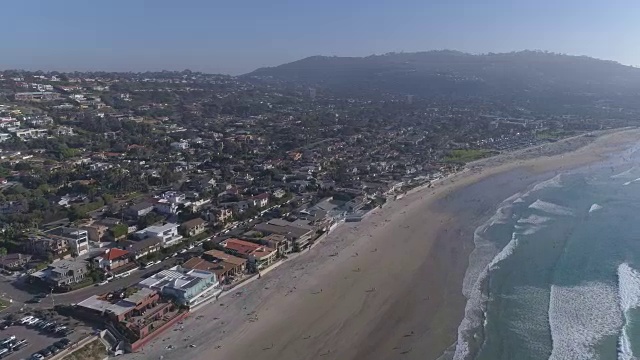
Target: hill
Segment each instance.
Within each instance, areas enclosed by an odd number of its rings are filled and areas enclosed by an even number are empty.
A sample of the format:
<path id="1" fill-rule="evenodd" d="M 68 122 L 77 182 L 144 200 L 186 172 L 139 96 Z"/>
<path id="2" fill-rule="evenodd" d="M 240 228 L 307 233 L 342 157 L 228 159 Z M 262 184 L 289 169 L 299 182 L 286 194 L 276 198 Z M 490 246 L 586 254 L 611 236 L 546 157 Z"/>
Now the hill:
<path id="1" fill-rule="evenodd" d="M 354 95 L 362 93 L 394 94 L 398 95 L 409 94 L 426 97 L 502 97 L 571 96 L 604 98 L 640 94 L 640 70 L 611 61 L 600 60 L 584 56 L 573 56 L 537 51 L 526 51 L 509 53 L 476 55 L 454 51 L 444 50 L 413 53 L 394 53 L 361 57 L 337 57 L 315 56 L 274 67 L 261 68 L 242 76 L 263 81 L 277 81 L 306 86 L 312 86 L 334 92 Z"/>

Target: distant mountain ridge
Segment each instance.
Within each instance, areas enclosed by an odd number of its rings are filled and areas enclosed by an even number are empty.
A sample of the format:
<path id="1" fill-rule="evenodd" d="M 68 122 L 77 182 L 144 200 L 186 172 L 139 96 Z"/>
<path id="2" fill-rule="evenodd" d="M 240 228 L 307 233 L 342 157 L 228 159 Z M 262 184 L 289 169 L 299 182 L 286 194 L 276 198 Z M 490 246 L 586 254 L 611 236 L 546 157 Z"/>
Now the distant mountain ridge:
<path id="1" fill-rule="evenodd" d="M 601 60 L 584 56 L 574 56 L 538 51 L 526 51 L 507 53 L 474 55 L 457 51 L 443 50 L 411 53 L 393 53 L 363 57 L 338 57 L 314 56 L 278 66 L 258 69 L 241 77 L 267 81 L 282 81 L 305 86 L 314 86 L 341 93 L 373 92 L 399 94 L 412 94 L 420 96 L 450 96 L 455 97 L 484 96 L 548 96 L 555 94 L 608 97 L 623 94 L 640 94 L 640 69 L 623 65 L 613 61 Z"/>

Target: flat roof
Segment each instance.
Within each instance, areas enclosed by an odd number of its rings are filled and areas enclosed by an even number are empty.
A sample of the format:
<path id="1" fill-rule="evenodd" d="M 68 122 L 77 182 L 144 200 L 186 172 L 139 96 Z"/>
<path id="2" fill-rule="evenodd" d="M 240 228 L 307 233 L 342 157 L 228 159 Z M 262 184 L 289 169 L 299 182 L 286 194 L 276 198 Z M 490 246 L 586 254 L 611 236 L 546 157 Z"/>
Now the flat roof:
<path id="1" fill-rule="evenodd" d="M 146 232 L 160 233 L 178 227 L 178 225 L 174 223 L 167 223 L 163 225 L 152 225 L 142 230 Z"/>
<path id="2" fill-rule="evenodd" d="M 117 316 L 121 315 L 131 310 L 135 305 L 125 301 L 119 301 L 115 303 L 110 302 L 102 299 L 96 295 L 89 297 L 76 305 L 79 306 L 90 309 L 100 312 L 110 312 Z"/>

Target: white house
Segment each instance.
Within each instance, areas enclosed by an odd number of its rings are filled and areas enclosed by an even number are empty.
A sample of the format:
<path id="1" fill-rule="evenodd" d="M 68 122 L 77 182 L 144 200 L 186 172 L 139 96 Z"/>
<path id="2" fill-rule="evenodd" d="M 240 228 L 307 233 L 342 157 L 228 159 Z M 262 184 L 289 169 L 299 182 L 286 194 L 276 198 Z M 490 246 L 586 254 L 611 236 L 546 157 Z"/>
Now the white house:
<path id="1" fill-rule="evenodd" d="M 179 225 L 172 223 L 167 223 L 163 225 L 158 225 L 150 226 L 144 229 L 137 232 L 136 235 L 140 238 L 144 238 L 157 237 L 161 239 L 161 243 L 162 247 L 169 247 L 178 243 L 184 239 L 178 232 Z"/>
<path id="2" fill-rule="evenodd" d="M 181 142 L 174 142 L 170 144 L 171 147 L 178 150 L 185 150 L 189 148 L 189 146 L 188 142 L 184 141 L 179 141 Z"/>

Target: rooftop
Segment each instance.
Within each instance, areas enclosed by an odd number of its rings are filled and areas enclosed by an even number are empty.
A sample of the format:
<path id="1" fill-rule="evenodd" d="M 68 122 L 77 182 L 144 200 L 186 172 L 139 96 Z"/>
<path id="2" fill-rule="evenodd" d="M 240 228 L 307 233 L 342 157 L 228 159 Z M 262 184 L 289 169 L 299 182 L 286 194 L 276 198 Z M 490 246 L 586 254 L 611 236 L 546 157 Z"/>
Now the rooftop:
<path id="1" fill-rule="evenodd" d="M 211 249 L 213 250 L 206 251 L 204 254 L 216 259 L 219 259 L 232 264 L 237 265 L 235 266 L 246 264 L 247 260 L 242 258 L 241 258 L 231 255 L 219 250 Z"/>
<path id="2" fill-rule="evenodd" d="M 206 224 L 206 221 L 200 218 L 197 218 L 190 220 L 183 223 L 182 224 L 181 226 L 187 229 L 196 228 L 194 227 L 200 226 Z"/>
<path id="3" fill-rule="evenodd" d="M 186 290 L 195 286 L 203 280 L 215 276 L 213 272 L 194 269 L 186 269 L 176 265 L 175 267 L 162 271 L 140 282 L 140 285 L 146 287 L 160 289 L 167 287 L 182 290 Z"/>
<path id="4" fill-rule="evenodd" d="M 261 247 L 260 245 L 246 241 L 234 238 L 230 238 L 220 243 L 221 245 L 228 249 L 235 251 L 241 254 L 250 255 L 254 251 Z"/>
<path id="5" fill-rule="evenodd" d="M 112 249 L 107 249 L 105 254 L 102 256 L 107 260 L 113 260 L 120 257 L 128 255 L 129 253 L 128 251 L 117 248 L 110 248 Z"/>
<path id="6" fill-rule="evenodd" d="M 167 223 L 163 225 L 156 225 L 150 226 L 144 229 L 143 231 L 153 233 L 161 233 L 165 231 L 173 229 L 178 227 L 178 225 L 174 223 Z"/>

